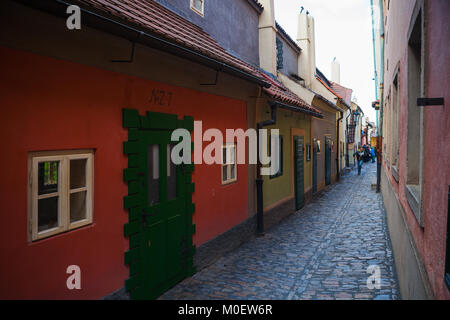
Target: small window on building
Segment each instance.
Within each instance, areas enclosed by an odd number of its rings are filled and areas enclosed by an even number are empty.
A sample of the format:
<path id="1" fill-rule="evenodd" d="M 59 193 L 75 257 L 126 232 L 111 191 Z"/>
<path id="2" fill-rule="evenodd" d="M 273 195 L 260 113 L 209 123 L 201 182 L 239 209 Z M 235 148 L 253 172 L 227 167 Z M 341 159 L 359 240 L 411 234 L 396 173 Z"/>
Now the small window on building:
<path id="1" fill-rule="evenodd" d="M 222 184 L 228 184 L 237 181 L 237 176 L 236 153 L 236 144 L 227 144 L 222 147 Z"/>
<path id="2" fill-rule="evenodd" d="M 92 223 L 93 169 L 93 153 L 88 151 L 77 153 L 64 153 L 50 152 L 30 154 L 29 177 L 29 233 L 32 241 L 38 240 Z"/>
<path id="3" fill-rule="evenodd" d="M 308 143 L 306 145 L 306 160 L 308 163 L 311 159 L 311 145 L 312 144 Z"/>
<path id="4" fill-rule="evenodd" d="M 190 6 L 193 11 L 202 16 L 204 15 L 204 0 L 190 0 Z"/>
<path id="5" fill-rule="evenodd" d="M 399 116 L 399 85 L 398 81 L 399 77 L 399 73 L 398 68 L 393 81 L 392 104 L 392 126 L 391 124 L 392 130 L 392 168 L 394 177 L 398 183 L 398 168 L 399 146 L 399 120 L 398 122 Z"/>
<path id="6" fill-rule="evenodd" d="M 425 50 L 425 42 L 423 38 L 425 33 L 424 26 L 423 12 L 424 8 L 423 5 L 417 10 L 417 15 L 410 27 L 407 56 L 407 78 L 408 101 L 407 108 L 407 132 L 406 179 L 406 191 L 405 189 L 406 198 L 421 227 L 424 227 L 422 211 L 422 170 L 423 140 L 423 108 L 417 107 L 417 98 L 424 96 L 424 58 L 423 53 Z"/>
<path id="7" fill-rule="evenodd" d="M 320 154 L 321 152 L 321 141 L 317 139 L 316 140 L 315 142 L 316 146 L 316 150 L 317 154 Z"/>
<path id="8" fill-rule="evenodd" d="M 279 152 L 278 157 L 275 157 L 275 162 L 273 165 L 274 168 L 278 167 L 278 172 L 275 173 L 270 176 L 270 178 L 274 178 L 279 177 L 283 175 L 283 136 L 279 135 L 278 136 L 271 136 L 269 150 L 273 150 L 271 149 L 272 145 L 272 139 L 276 139 L 276 137 L 278 137 L 279 141 Z"/>

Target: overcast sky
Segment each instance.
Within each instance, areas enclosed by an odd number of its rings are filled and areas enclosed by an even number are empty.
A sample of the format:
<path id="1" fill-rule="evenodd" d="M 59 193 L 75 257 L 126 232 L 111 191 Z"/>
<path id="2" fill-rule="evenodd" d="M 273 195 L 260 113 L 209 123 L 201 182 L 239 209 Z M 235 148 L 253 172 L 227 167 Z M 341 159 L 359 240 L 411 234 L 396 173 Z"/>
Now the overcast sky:
<path id="1" fill-rule="evenodd" d="M 353 89 L 353 97 L 357 97 L 358 103 L 370 120 L 375 122 L 376 118 L 374 109 L 370 105 L 375 100 L 374 83 L 373 79 L 374 75 L 370 0 L 275 0 L 275 17 L 277 21 L 294 40 L 297 38 L 297 26 L 298 14 L 302 5 L 315 19 L 316 53 L 316 65 L 331 81 L 331 62 L 335 56 L 340 63 L 341 67 L 341 85 Z"/>

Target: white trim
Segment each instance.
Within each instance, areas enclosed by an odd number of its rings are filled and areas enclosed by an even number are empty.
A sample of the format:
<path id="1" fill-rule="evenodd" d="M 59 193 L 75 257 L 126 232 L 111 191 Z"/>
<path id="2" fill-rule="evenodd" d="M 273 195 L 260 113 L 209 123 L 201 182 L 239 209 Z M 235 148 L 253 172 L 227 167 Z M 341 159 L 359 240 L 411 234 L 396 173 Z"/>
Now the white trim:
<path id="1" fill-rule="evenodd" d="M 226 185 L 237 181 L 237 151 L 236 144 L 234 143 L 228 143 L 222 146 L 222 156 L 223 154 L 223 149 L 227 149 L 226 150 L 227 163 L 223 163 L 222 162 L 221 169 L 221 177 L 222 185 Z M 228 179 L 224 180 L 223 171 L 223 167 L 227 167 L 227 178 Z M 229 159 L 231 159 L 231 150 L 234 149 L 234 162 L 228 162 Z M 234 178 L 230 178 L 231 176 L 231 170 L 233 166 L 235 167 L 234 176 L 235 174 Z M 223 158 L 222 161 L 223 162 Z"/>
<path id="2" fill-rule="evenodd" d="M 93 219 L 93 151 L 85 153 L 77 153 L 75 150 L 73 154 L 69 154 L 65 152 L 30 153 L 29 158 L 29 181 L 28 185 L 29 193 L 28 199 L 29 203 L 28 226 L 29 241 L 35 241 L 76 228 L 92 223 Z M 38 165 L 42 162 L 49 162 L 52 161 L 58 161 L 58 191 L 46 194 L 38 195 Z M 58 197 L 58 225 L 54 228 L 38 232 L 38 200 L 51 198 Z M 70 160 L 86 159 L 86 185 L 80 188 L 70 189 Z M 70 223 L 70 195 L 79 192 L 86 192 L 86 218 L 76 222 Z"/>
<path id="3" fill-rule="evenodd" d="M 196 13 L 203 17 L 204 16 L 204 12 L 205 0 L 200 0 L 202 3 L 201 10 L 199 10 L 195 7 L 194 2 L 196 0 L 190 0 L 190 9 L 194 11 Z"/>

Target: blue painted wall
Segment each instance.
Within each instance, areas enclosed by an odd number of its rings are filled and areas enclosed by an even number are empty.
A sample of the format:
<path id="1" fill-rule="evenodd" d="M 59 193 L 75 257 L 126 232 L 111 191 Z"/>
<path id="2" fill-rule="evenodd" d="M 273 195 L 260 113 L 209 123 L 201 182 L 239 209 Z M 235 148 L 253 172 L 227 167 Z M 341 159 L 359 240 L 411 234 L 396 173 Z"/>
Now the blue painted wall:
<path id="1" fill-rule="evenodd" d="M 277 38 L 282 41 L 283 47 L 283 68 L 278 70 L 282 73 L 288 76 L 292 73 L 297 74 L 298 74 L 298 55 L 296 51 L 281 37 L 277 35 Z"/>
<path id="2" fill-rule="evenodd" d="M 204 17 L 202 17 L 190 9 L 190 0 L 155 0 L 186 19 L 203 28 L 204 31 L 208 33 L 224 48 L 231 53 L 247 62 L 255 65 L 259 65 L 258 24 L 259 16 L 256 10 L 245 0 L 205 0 Z"/>

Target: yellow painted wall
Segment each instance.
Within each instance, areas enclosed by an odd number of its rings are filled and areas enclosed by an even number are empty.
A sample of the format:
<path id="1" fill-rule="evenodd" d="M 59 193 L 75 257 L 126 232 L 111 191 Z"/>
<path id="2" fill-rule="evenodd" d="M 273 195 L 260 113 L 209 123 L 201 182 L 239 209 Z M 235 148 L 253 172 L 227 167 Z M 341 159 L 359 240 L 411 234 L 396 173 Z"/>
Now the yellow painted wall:
<path id="1" fill-rule="evenodd" d="M 277 113 L 277 120 L 276 125 L 266 127 L 266 129 L 279 129 L 280 133 L 283 137 L 283 175 L 275 178 L 270 178 L 270 176 L 264 176 L 263 190 L 264 196 L 264 209 L 267 210 L 281 203 L 294 197 L 293 155 L 293 137 L 292 132 L 296 135 L 304 135 L 305 147 L 307 143 L 311 143 L 311 117 L 305 114 L 278 108 Z M 311 188 L 311 161 L 306 162 L 306 152 L 305 150 L 304 175 L 304 179 L 305 193 Z M 268 120 L 271 116 L 268 100 L 263 100 L 259 105 L 259 109 L 260 121 Z"/>

